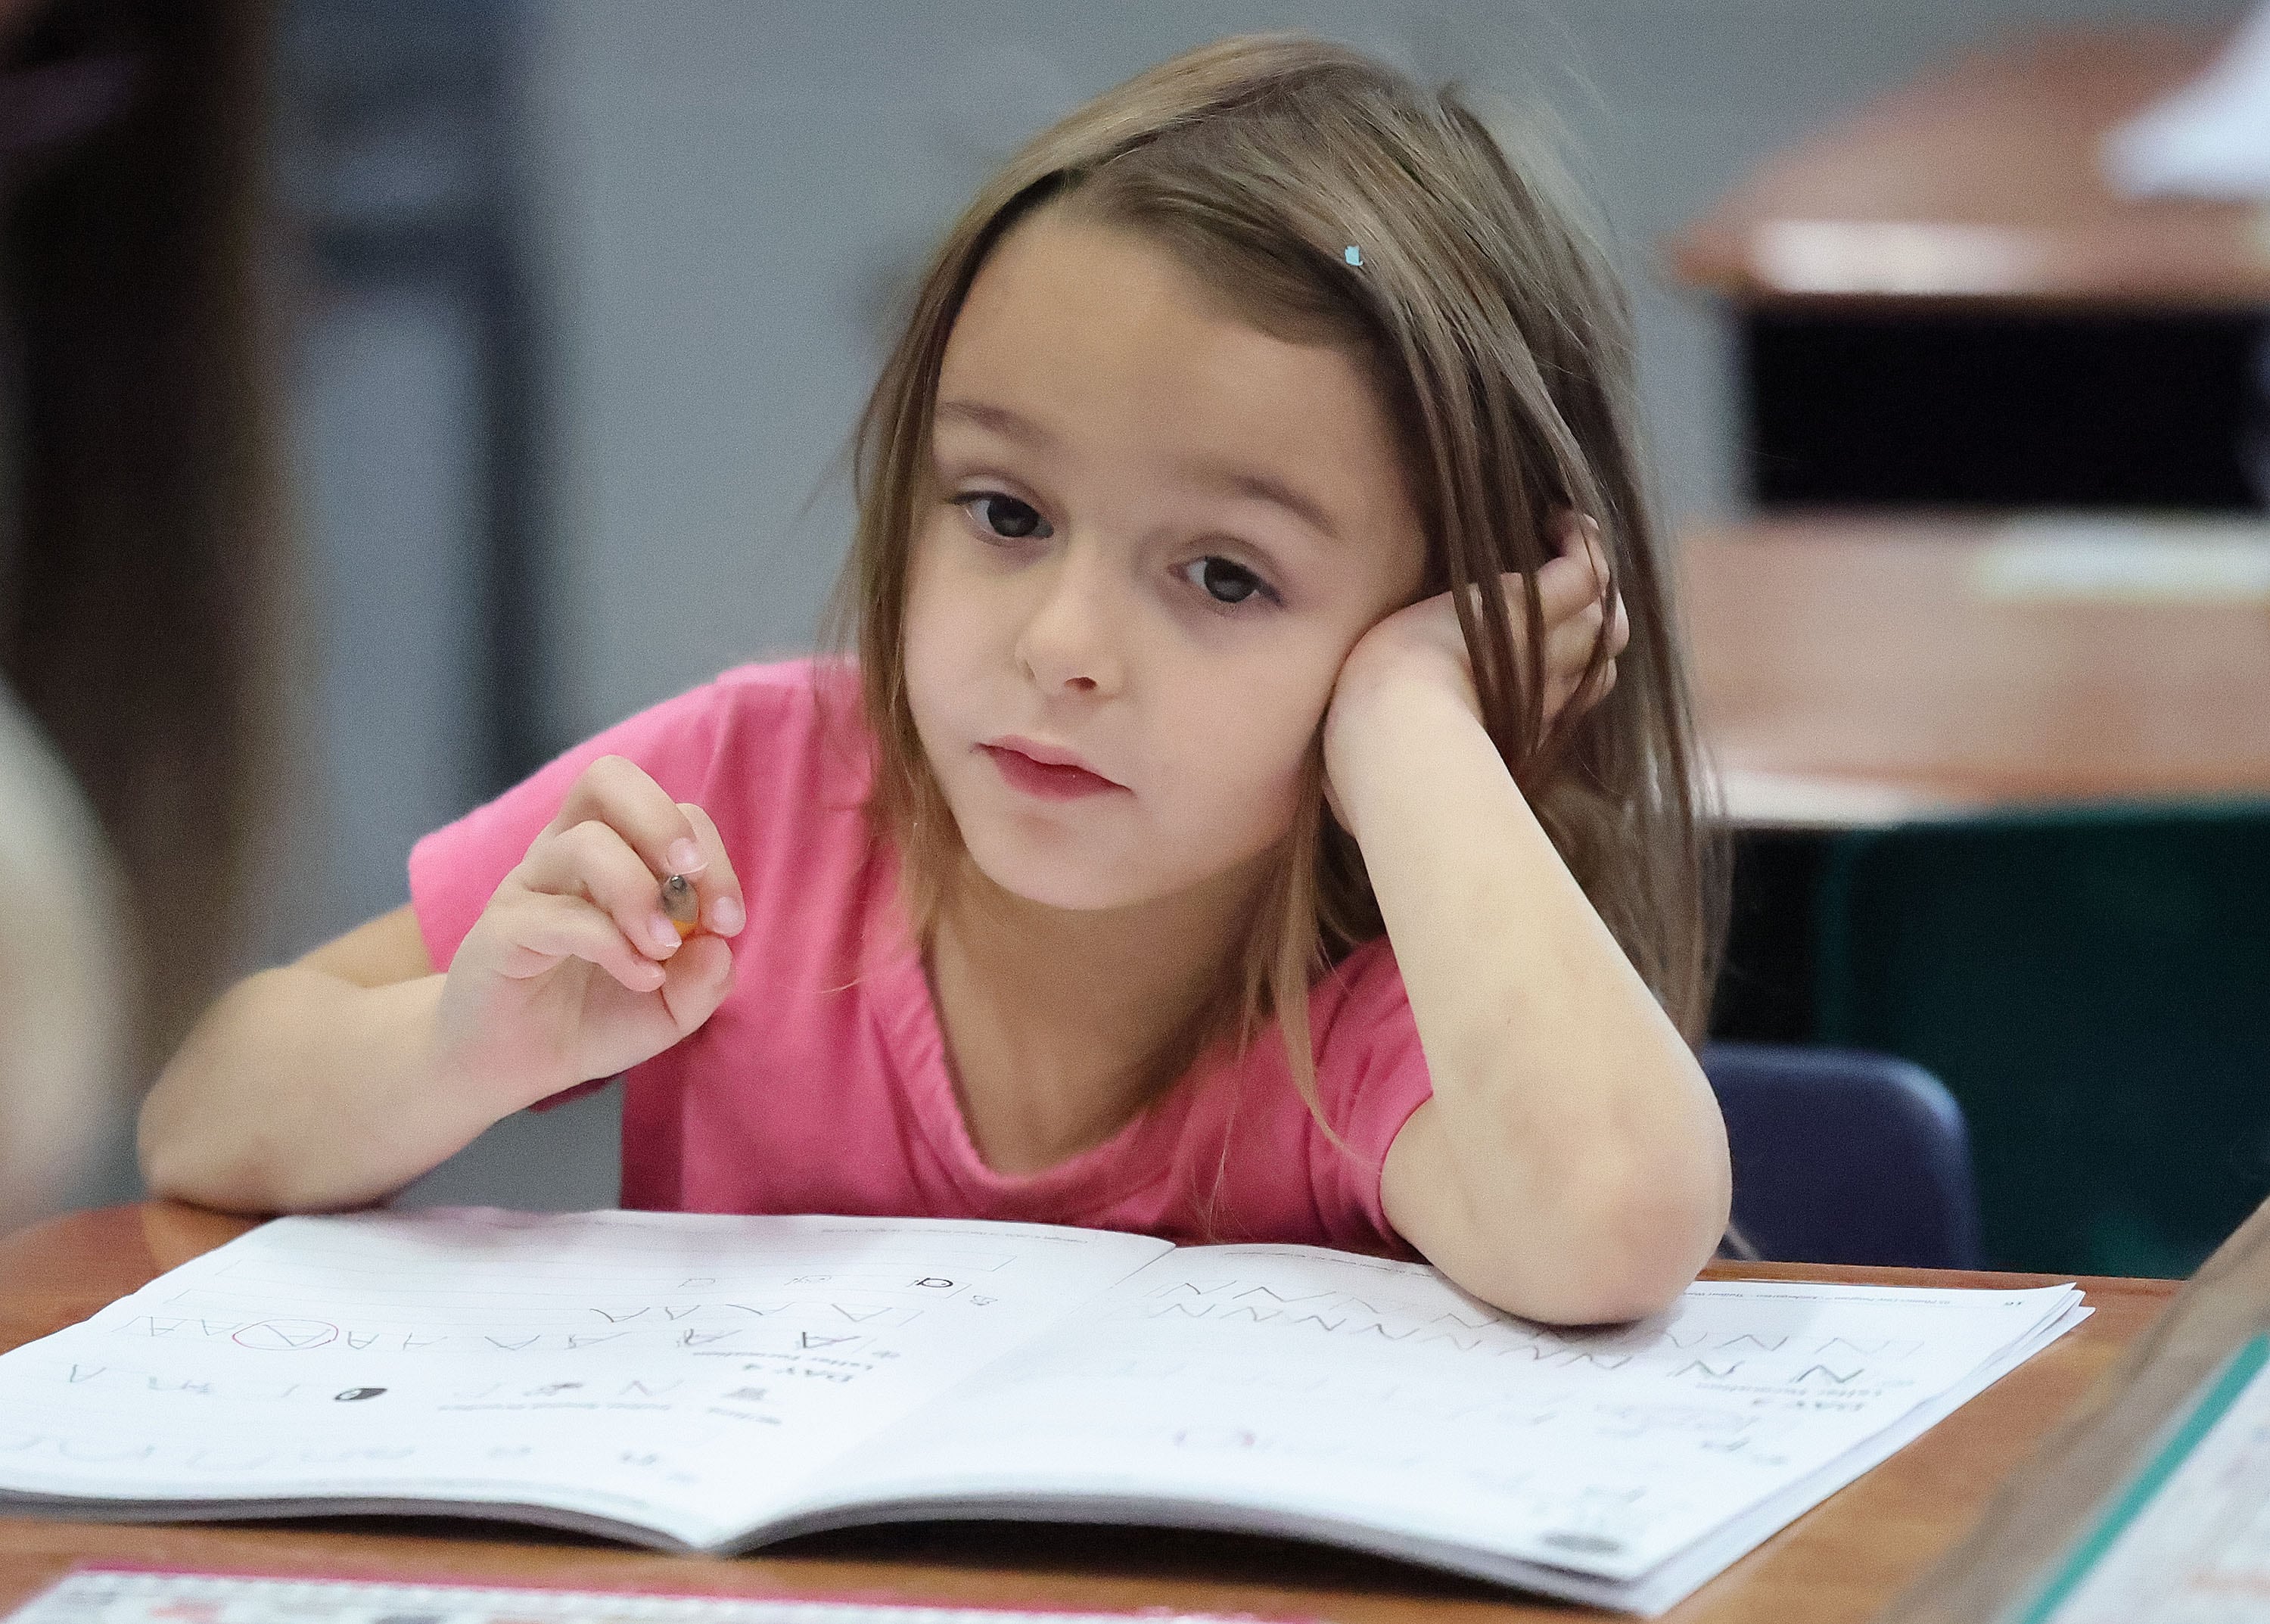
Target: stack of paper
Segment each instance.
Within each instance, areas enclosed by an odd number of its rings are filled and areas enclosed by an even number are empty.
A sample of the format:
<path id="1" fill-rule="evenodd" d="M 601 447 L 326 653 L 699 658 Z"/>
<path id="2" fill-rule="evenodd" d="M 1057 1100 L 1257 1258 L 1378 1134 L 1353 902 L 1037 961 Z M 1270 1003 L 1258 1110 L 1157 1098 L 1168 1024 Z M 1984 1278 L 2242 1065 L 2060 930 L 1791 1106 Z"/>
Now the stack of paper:
<path id="1" fill-rule="evenodd" d="M 7 1616 L 4 1624 L 1251 1624 L 1228 1615 L 1040 1611 L 920 1606 L 760 1598 L 298 1578 L 294 1579 L 90 1568 L 70 1574 Z"/>
<path id="2" fill-rule="evenodd" d="M 2107 134 L 2102 159 L 2115 188 L 2135 196 L 2170 195 L 2238 201 L 2270 198 L 2270 7 L 2262 7 L 2246 20 L 2206 73 Z"/>
<path id="3" fill-rule="evenodd" d="M 1227 1615 L 1005 1610 L 720 1596 L 298 1578 L 92 1568 L 71 1573 L 6 1617 L 5 1624 L 1251 1624 Z"/>

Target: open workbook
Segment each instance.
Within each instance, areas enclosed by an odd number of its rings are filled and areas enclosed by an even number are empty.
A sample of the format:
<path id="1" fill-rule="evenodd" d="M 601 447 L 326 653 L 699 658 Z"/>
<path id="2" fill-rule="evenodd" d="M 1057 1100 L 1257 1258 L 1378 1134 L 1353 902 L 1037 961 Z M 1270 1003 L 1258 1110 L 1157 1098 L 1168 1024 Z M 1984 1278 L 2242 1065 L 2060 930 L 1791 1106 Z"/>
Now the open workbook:
<path id="1" fill-rule="evenodd" d="M 738 1550 L 813 1530 L 911 1517 L 1015 1517 L 1215 1527 L 1314 1538 L 1642 1613 L 1658 1612 L 2066 1330 L 2086 1312 L 2073 1288 L 1968 1292 L 1758 1282 L 1699 1282 L 1665 1314 L 1624 1328 L 1554 1331 L 1487 1309 L 1426 1267 L 1291 1245 L 1185 1247 L 1113 1232 L 967 1221 L 454 1209 L 277 1220 L 174 1270 L 79 1324 L 0 1356 L 0 1504 L 106 1516 L 159 1518 L 446 1510 L 562 1525 L 666 1548 Z"/>

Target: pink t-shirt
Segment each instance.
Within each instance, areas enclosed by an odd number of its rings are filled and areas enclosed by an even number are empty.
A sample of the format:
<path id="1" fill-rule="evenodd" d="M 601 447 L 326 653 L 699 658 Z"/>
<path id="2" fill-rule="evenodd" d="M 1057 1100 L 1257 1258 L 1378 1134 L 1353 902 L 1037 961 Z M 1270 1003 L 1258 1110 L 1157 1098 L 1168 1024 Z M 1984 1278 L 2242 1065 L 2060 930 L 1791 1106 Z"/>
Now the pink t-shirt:
<path id="1" fill-rule="evenodd" d="M 701 804 L 713 817 L 745 892 L 749 925 L 735 940 L 736 986 L 701 1030 L 626 1073 L 621 1202 L 628 1208 L 967 1217 L 1071 1224 L 1153 1234 L 1176 1241 L 1271 1240 L 1412 1256 L 1382 1213 L 1379 1169 L 1391 1139 L 1431 1087 L 1398 969 L 1384 939 L 1365 944 L 1310 991 L 1320 1099 L 1346 1151 L 1322 1134 L 1294 1087 L 1273 1023 L 1240 1059 L 1220 1045 L 1158 1101 L 1106 1141 L 1034 1175 L 1002 1175 L 980 1159 L 962 1117 L 925 971 L 897 900 L 895 849 L 870 839 L 862 806 L 872 770 L 852 672 L 799 661 L 734 669 L 578 746 L 491 803 L 419 842 L 409 860 L 412 901 L 434 965 L 445 968 L 502 878 L 517 864 L 590 761 L 610 753 L 636 762 L 677 800 Z"/>

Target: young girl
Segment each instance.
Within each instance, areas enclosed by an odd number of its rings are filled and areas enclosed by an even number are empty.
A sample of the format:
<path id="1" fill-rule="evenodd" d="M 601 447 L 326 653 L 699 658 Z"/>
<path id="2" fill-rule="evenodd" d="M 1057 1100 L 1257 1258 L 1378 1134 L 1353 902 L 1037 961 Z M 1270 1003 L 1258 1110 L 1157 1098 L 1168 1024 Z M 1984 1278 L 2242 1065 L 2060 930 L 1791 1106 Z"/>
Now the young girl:
<path id="1" fill-rule="evenodd" d="M 410 905 L 234 990 L 210 1012 L 148 1099 L 141 1143 L 152 1190 L 232 1209 L 336 1209 L 382 1199 L 506 1114 L 625 1072 L 623 1201 L 646 1208 L 980 1216 L 1420 1254 L 1480 1298 L 1546 1321 L 1618 1320 L 1662 1306 L 1714 1250 L 1728 1214 L 1728 1161 L 1716 1104 L 1695 1060 L 1712 939 L 1687 706 L 1634 441 L 1628 328 L 1619 289 L 1588 237 L 1465 108 L 1337 46 L 1271 36 L 1217 42 L 1140 75 L 1034 140 L 945 238 L 864 413 L 856 447 L 859 522 L 837 609 L 857 656 L 739 669 L 604 733 L 412 851 Z M 693 880 L 700 925 L 686 940 L 658 905 L 668 876 Z"/>

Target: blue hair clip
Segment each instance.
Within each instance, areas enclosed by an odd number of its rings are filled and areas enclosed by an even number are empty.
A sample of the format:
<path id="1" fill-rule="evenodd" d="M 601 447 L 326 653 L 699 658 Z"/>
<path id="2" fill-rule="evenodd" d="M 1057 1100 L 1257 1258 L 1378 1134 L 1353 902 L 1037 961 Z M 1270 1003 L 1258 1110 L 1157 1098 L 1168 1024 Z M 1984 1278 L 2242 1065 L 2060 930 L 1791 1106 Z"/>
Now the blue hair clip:
<path id="1" fill-rule="evenodd" d="M 1346 263 L 1352 266 L 1361 267 L 1363 263 L 1360 248 L 1355 245 L 1349 245 L 1344 250 L 1343 257 Z"/>

